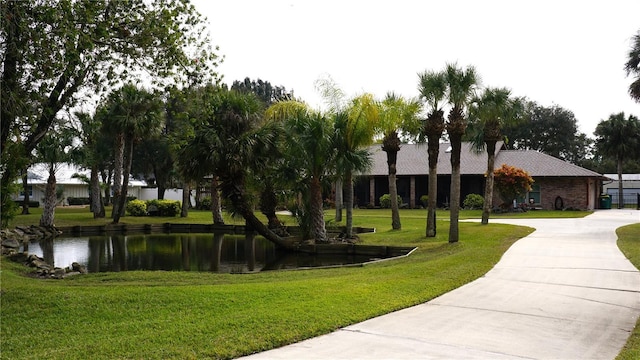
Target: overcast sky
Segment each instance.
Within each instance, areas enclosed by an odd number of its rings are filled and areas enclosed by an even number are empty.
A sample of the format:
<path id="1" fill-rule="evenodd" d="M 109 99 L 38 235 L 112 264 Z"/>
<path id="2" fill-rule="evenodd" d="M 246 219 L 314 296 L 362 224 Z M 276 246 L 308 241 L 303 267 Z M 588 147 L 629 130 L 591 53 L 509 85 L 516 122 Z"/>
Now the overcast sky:
<path id="1" fill-rule="evenodd" d="M 619 111 L 640 116 L 640 104 L 633 102 L 628 95 L 630 80 L 623 69 L 631 44 L 630 39 L 640 28 L 640 0 L 581 1 L 545 0 L 526 1 L 446 0 L 435 1 L 399 0 L 390 1 L 320 0 L 194 0 L 195 7 L 209 19 L 211 37 L 226 59 L 219 69 L 226 84 L 249 77 L 284 86 L 315 108 L 322 106 L 322 101 L 314 87 L 314 80 L 329 74 L 349 97 L 369 91 L 381 99 L 389 90 L 410 98 L 417 95 L 418 73 L 427 70 L 440 70 L 449 62 L 456 62 L 461 66 L 474 65 L 481 76 L 483 86 L 508 87 L 515 96 L 524 96 L 545 106 L 556 104 L 575 113 L 581 131 L 591 136 L 598 122 Z"/>

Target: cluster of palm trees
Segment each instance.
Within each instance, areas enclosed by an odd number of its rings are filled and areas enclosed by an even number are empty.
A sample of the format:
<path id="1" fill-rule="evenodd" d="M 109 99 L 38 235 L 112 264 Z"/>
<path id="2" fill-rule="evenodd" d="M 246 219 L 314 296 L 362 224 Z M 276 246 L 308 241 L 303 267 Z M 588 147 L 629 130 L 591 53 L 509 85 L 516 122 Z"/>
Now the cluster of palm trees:
<path id="1" fill-rule="evenodd" d="M 451 178 L 449 242 L 457 242 L 459 238 L 459 229 L 458 225 L 460 205 L 460 162 L 462 141 L 469 138 L 474 144 L 478 151 L 486 150 L 488 154 L 485 195 L 482 224 L 487 224 L 492 205 L 493 191 L 493 175 L 496 143 L 502 139 L 501 128 L 506 124 L 518 121 L 524 115 L 521 99 L 512 98 L 509 90 L 505 88 L 486 88 L 479 94 L 481 79 L 473 66 L 463 69 L 454 64 L 447 64 L 443 71 L 425 71 L 419 75 L 419 92 L 426 105 L 428 111 L 423 130 L 428 144 L 429 183 L 428 188 L 428 206 L 426 236 L 431 237 L 436 235 L 435 215 L 437 191 L 437 165 L 439 150 L 439 143 L 445 130 L 451 144 Z M 448 105 L 449 111 L 446 121 L 444 109 Z"/>
<path id="2" fill-rule="evenodd" d="M 91 169 L 91 184 L 97 184 L 100 156 L 99 141 L 91 134 L 101 129 L 102 138 L 115 139 L 112 152 L 114 194 L 112 218 L 115 223 L 123 216 L 134 146 L 144 138 L 160 134 L 168 139 L 176 173 L 188 195 L 190 187 L 208 178 L 211 183 L 213 223 L 223 222 L 220 210 L 222 202 L 233 212 L 244 217 L 248 225 L 270 240 L 282 246 L 288 246 L 281 236 L 287 233 L 276 215 L 276 207 L 285 197 L 295 212 L 307 238 L 320 242 L 327 241 L 324 214 L 324 195 L 335 185 L 336 197 L 336 219 L 342 216 L 342 196 L 346 213 L 345 237 L 353 237 L 353 182 L 356 175 L 366 171 L 371 165 L 370 145 L 377 141 L 387 156 L 393 229 L 401 229 L 396 183 L 396 160 L 403 141 L 428 141 L 429 185 L 427 236 L 435 236 L 435 216 L 439 143 L 446 129 L 453 150 L 449 241 L 455 242 L 459 239 L 458 223 L 460 196 L 460 158 L 461 142 L 465 136 L 475 139 L 479 149 L 485 147 L 493 156 L 496 142 L 501 139 L 500 128 L 504 122 L 517 118 L 516 103 L 506 89 L 486 89 L 479 97 L 480 79 L 473 67 L 462 68 L 449 63 L 443 71 L 427 71 L 419 75 L 419 99 L 408 99 L 390 92 L 381 101 L 367 93 L 348 99 L 330 78 L 319 80 L 316 85 L 328 104 L 327 110 L 317 110 L 298 100 L 286 100 L 268 104 L 249 91 L 242 92 L 212 85 L 180 90 L 173 89 L 165 95 L 154 94 L 133 85 L 125 85 L 104 100 L 93 117 L 77 114 L 83 129 L 81 137 L 85 143 L 84 165 Z M 491 200 L 493 157 L 489 156 L 486 200 Z M 92 205 L 95 217 L 105 216 L 101 198 L 97 196 Z M 268 224 L 264 224 L 253 214 L 256 207 L 267 216 Z M 427 115 L 423 119 L 423 108 L 426 103 Z M 445 107 L 450 108 L 445 122 Z M 98 188 L 91 195 L 100 193 Z"/>

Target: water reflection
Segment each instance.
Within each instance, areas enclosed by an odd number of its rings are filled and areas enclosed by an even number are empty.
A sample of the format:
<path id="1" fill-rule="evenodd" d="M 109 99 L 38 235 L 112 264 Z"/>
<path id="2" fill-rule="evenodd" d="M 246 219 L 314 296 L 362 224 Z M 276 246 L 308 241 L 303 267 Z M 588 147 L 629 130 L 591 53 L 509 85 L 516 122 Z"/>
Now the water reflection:
<path id="1" fill-rule="evenodd" d="M 151 234 L 61 237 L 51 240 L 32 242 L 29 246 L 29 252 L 44 258 L 47 263 L 57 267 L 70 267 L 73 261 L 85 266 L 89 272 L 113 272 L 137 270 L 194 271 L 207 271 L 225 273 L 248 273 L 266 270 L 273 270 L 360 263 L 372 260 L 367 256 L 345 255 L 325 255 L 321 256 L 280 251 L 269 241 L 250 232 L 243 235 L 219 233 L 211 234 Z"/>

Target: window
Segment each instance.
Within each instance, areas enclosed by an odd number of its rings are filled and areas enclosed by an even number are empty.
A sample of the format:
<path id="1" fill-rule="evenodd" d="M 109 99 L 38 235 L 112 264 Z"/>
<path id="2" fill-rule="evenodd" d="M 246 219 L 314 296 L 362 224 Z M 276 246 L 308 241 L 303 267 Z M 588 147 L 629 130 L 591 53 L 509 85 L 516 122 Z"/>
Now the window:
<path id="1" fill-rule="evenodd" d="M 528 192 L 527 197 L 528 202 L 531 204 L 531 203 L 536 204 L 540 204 L 541 200 L 540 193 L 540 186 L 539 184 L 536 184 L 532 185 L 532 190 Z"/>

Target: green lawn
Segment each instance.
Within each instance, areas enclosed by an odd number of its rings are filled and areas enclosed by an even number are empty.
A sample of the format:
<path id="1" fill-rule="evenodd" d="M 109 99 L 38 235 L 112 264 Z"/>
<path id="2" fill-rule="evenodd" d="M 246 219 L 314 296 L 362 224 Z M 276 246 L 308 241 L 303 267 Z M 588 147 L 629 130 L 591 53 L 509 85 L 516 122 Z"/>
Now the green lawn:
<path id="1" fill-rule="evenodd" d="M 622 227 L 617 230 L 618 240 L 617 245 L 625 255 L 633 264 L 636 268 L 640 269 L 640 224 L 635 224 L 623 227 Z M 620 360 L 635 360 L 640 359 L 640 320 L 639 318 L 634 330 L 628 340 L 623 350 L 616 359 Z"/>
<path id="2" fill-rule="evenodd" d="M 55 225 L 61 227 L 79 225 L 104 225 L 111 222 L 111 218 L 95 219 L 87 207 L 57 207 L 55 215 Z M 176 223 L 212 224 L 212 216 L 210 211 L 189 210 L 189 216 L 185 218 L 177 217 L 139 217 L 127 216 L 121 218 L 120 223 L 129 224 L 150 224 L 171 222 Z M 503 218 L 570 218 L 583 217 L 591 213 L 590 211 L 564 211 L 541 210 L 522 213 L 492 214 L 491 217 L 496 219 Z M 18 215 L 9 223 L 10 227 L 21 225 L 38 225 L 43 208 L 32 208 L 29 215 Z M 387 218 L 390 226 L 390 210 L 380 209 L 355 209 L 356 216 L 361 219 L 378 218 Z M 418 219 L 425 219 L 426 227 L 426 209 L 401 209 L 401 219 L 413 220 Z M 461 210 L 459 219 L 470 219 L 481 218 L 481 210 Z M 442 210 L 437 210 L 437 220 L 449 220 L 449 211 Z M 324 213 L 329 224 L 334 224 L 335 210 L 328 210 Z M 224 213 L 226 223 L 245 224 L 243 219 L 232 219 L 228 214 Z M 287 225 L 296 225 L 295 219 L 288 217 L 283 218 Z M 110 214 L 111 209 L 107 207 L 107 215 Z M 259 218 L 262 214 L 257 213 Z M 384 226 L 388 225 L 383 222 Z"/>
<path id="3" fill-rule="evenodd" d="M 426 210 L 402 210 L 401 215 L 403 230 L 392 232 L 389 210 L 355 210 L 354 226 L 376 227 L 377 233 L 361 234 L 362 243 L 409 246 L 417 246 L 418 250 L 409 257 L 360 267 L 260 273 L 239 275 L 198 272 L 129 272 L 92 274 L 61 280 L 41 280 L 24 277 L 24 267 L 3 259 L 0 270 L 1 357 L 9 359 L 43 358 L 52 359 L 89 358 L 199 359 L 208 358 L 231 358 L 276 347 L 325 333 L 369 318 L 427 301 L 482 276 L 494 265 L 513 242 L 531 232 L 529 228 L 494 224 L 460 223 L 461 241 L 455 245 L 447 242 L 448 212 L 438 212 L 438 237 L 424 238 Z M 59 209 L 56 224 L 67 226 L 94 221 L 87 209 Z M 209 212 L 191 212 L 188 219 L 124 218 L 124 222 L 210 222 L 211 216 Z M 18 216 L 15 223 L 37 223 L 39 215 Z M 462 217 L 479 217 L 479 212 L 465 212 Z M 327 211 L 327 219 L 333 218 L 333 211 Z M 558 215 L 567 215 L 563 212 L 548 212 Z M 573 216 L 583 216 L 588 213 L 574 213 Z"/>

